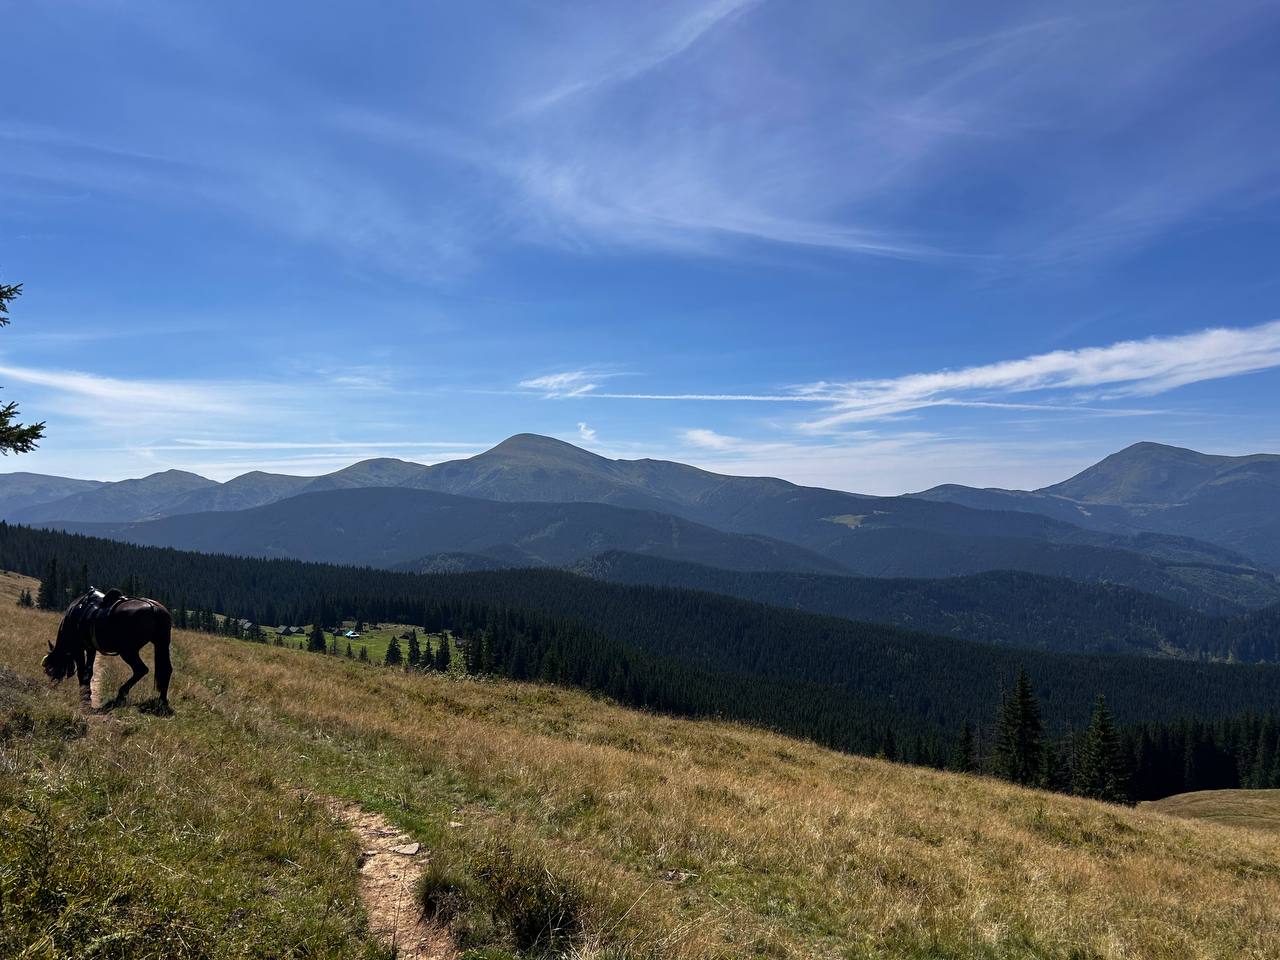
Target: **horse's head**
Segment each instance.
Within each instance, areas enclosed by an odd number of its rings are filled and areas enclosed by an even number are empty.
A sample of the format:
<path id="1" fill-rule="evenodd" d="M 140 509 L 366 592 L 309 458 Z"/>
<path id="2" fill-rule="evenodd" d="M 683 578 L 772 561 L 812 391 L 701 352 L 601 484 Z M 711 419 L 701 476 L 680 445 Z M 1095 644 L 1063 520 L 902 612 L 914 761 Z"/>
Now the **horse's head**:
<path id="1" fill-rule="evenodd" d="M 75 666 L 74 659 L 68 654 L 55 648 L 54 644 L 50 641 L 48 653 L 42 658 L 41 665 L 43 670 L 50 679 L 56 682 L 71 677 L 75 672 Z"/>

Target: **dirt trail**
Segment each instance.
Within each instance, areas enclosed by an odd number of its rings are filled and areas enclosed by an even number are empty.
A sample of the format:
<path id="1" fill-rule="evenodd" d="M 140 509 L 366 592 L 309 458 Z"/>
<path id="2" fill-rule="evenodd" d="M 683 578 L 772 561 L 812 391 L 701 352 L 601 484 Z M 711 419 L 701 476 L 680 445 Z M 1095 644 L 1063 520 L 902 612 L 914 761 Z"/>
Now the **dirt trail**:
<path id="1" fill-rule="evenodd" d="M 392 949 L 395 960 L 456 960 L 458 952 L 447 930 L 422 918 L 415 896 L 416 884 L 424 869 L 427 854 L 417 842 L 394 827 L 381 815 L 365 811 L 356 804 L 320 797 L 312 797 L 326 806 L 332 815 L 357 834 L 361 845 L 360 888 L 369 918 L 370 933 L 382 944 Z M 110 689 L 99 663 L 91 679 L 89 703 L 92 718 L 106 718 L 99 711 L 104 700 L 104 691 Z"/>
<path id="2" fill-rule="evenodd" d="M 446 930 L 423 920 L 414 895 L 416 882 L 423 872 L 427 852 L 378 814 L 364 811 L 357 805 L 329 799 L 326 804 L 333 815 L 357 834 L 361 844 L 360 888 L 369 917 L 370 931 L 381 943 L 393 949 L 396 960 L 455 960 L 458 951 Z"/>
<path id="3" fill-rule="evenodd" d="M 94 672 L 91 677 L 89 705 L 92 710 L 96 711 L 100 710 L 103 700 L 102 692 L 103 686 L 103 681 L 100 668 L 95 668 Z"/>

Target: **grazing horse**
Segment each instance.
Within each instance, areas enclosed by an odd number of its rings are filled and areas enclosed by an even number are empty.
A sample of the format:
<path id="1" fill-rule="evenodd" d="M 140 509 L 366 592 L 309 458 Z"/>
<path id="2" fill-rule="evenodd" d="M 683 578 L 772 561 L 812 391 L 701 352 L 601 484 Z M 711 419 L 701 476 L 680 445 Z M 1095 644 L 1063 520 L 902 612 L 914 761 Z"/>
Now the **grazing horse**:
<path id="1" fill-rule="evenodd" d="M 171 614 L 163 605 L 151 599 L 125 597 L 116 589 L 104 595 L 92 589 L 67 608 L 58 631 L 56 641 L 49 644 L 49 651 L 42 661 L 44 672 L 56 682 L 77 673 L 83 696 L 88 697 L 96 655 L 119 656 L 133 671 L 132 675 L 120 688 L 110 706 L 122 704 L 133 686 L 149 672 L 141 657 L 139 650 L 148 643 L 153 644 L 156 688 L 162 707 L 168 708 L 167 692 L 172 672 L 170 656 Z"/>

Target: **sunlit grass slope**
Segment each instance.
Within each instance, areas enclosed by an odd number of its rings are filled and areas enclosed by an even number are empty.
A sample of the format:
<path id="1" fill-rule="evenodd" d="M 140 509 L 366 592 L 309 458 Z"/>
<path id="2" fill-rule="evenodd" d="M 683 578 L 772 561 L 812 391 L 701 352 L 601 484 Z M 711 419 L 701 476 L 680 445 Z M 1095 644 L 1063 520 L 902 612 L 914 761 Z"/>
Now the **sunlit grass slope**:
<path id="1" fill-rule="evenodd" d="M 1274 832 L 1280 836 L 1280 789 L 1235 789 L 1190 792 L 1140 804 L 1143 810 L 1154 811 L 1173 816 Z"/>
<path id="2" fill-rule="evenodd" d="M 528 934 L 529 919 L 554 900 L 562 934 L 554 943 L 588 956 L 697 958 L 762 957 L 1167 958 L 1280 957 L 1280 837 L 1019 789 L 998 783 L 851 757 L 745 727 L 647 716 L 561 689 L 407 674 L 306 652 L 179 633 L 171 720 L 130 709 L 81 725 L 73 683 L 51 691 L 38 681 L 38 660 L 57 618 L 15 607 L 7 594 L 0 605 L 0 709 L 5 767 L 0 865 L 5 927 L 20 946 L 50 925 L 65 942 L 76 936 L 71 912 L 121 887 L 132 896 L 97 911 L 103 936 L 119 921 L 140 944 L 149 925 L 183 931 L 151 956 L 362 956 L 363 922 L 355 892 L 355 842 L 298 795 L 303 790 L 350 799 L 387 814 L 431 850 L 432 904 L 447 900 L 463 941 L 510 950 L 546 942 Z M 53 864 L 38 905 L 13 900 L 41 868 L 35 852 Z M 78 956 L 40 947 L 31 956 Z"/>

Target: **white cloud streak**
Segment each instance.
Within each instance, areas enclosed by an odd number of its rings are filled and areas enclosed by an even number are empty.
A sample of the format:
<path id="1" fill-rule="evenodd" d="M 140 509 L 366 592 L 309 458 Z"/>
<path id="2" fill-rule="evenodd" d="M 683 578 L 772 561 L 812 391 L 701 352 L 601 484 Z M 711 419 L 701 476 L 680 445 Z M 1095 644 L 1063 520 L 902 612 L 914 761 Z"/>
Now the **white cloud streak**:
<path id="1" fill-rule="evenodd" d="M 34 368 L 0 363 L 0 377 L 48 389 L 63 410 L 86 419 L 122 425 L 154 422 L 159 419 L 190 422 L 190 417 L 238 415 L 247 415 L 261 396 L 261 391 L 249 391 L 244 384 L 223 384 L 114 378 L 79 371 Z"/>
<path id="2" fill-rule="evenodd" d="M 1248 328 L 1217 328 L 1184 335 L 1119 342 L 1109 346 L 1055 351 L 1011 361 L 883 379 L 815 383 L 799 389 L 802 394 L 830 402 L 827 415 L 804 424 L 808 430 L 823 431 L 850 423 L 877 420 L 929 407 L 972 405 L 1011 406 L 975 394 L 1015 395 L 1050 392 L 1072 394 L 1082 400 L 1107 401 L 1123 397 L 1149 397 L 1194 383 L 1252 373 L 1280 366 L 1280 320 Z"/>
<path id="3" fill-rule="evenodd" d="M 126 101 L 173 120 L 160 131 L 115 126 L 95 136 L 8 125 L 0 172 L 129 196 L 138 202 L 235 212 L 263 228 L 410 276 L 440 280 L 482 268 L 482 250 L 515 242 L 584 250 L 629 247 L 718 256 L 759 255 L 758 246 L 920 260 L 954 257 L 986 269 L 1035 268 L 1131 249 L 1198 217 L 1248 215 L 1256 198 L 1275 191 L 1274 70 L 1244 70 L 1224 84 L 1199 82 L 1277 26 L 1274 6 L 1238 0 L 1168 8 L 1095 3 L 982 8 L 958 19 L 835 3 L 796 10 L 755 0 L 673 0 L 659 4 L 535 5 L 509 30 L 484 11 L 453 17 L 446 31 L 427 13 L 385 52 L 390 58 L 446 37 L 469 52 L 446 79 L 459 94 L 441 110 L 411 93 L 437 81 L 428 56 L 399 96 L 351 96 L 328 113 L 309 108 L 332 99 L 323 64 L 287 66 L 245 35 L 233 14 L 115 4 L 94 13 L 128 19 L 139 38 L 171 47 L 201 80 L 215 67 L 224 84 L 201 98 L 199 82 L 180 75 L 172 88 L 139 83 L 129 70 L 105 78 L 85 103 Z M 1019 204 L 987 209 L 975 226 L 972 205 L 993 177 L 1008 183 Z"/>
<path id="4" fill-rule="evenodd" d="M 758 4 L 763 0 L 714 0 L 697 8 L 660 35 L 655 41 L 637 51 L 628 49 L 608 71 L 584 74 L 532 99 L 518 111 L 523 114 L 537 113 L 586 92 L 635 79 L 683 54 L 721 23 Z"/>
<path id="5" fill-rule="evenodd" d="M 814 404 L 823 407 L 823 415 L 801 423 L 802 429 L 812 432 L 830 431 L 852 423 L 891 419 L 927 408 L 951 407 L 1067 413 L 1114 417 L 1151 416 L 1166 412 L 1158 409 L 1109 406 L 1116 399 L 1155 396 L 1190 384 L 1248 374 L 1280 366 L 1280 320 L 1251 327 L 1214 328 L 1186 334 L 1118 342 L 1107 346 L 1055 351 L 1017 359 L 957 369 L 917 373 L 888 378 L 817 382 L 774 393 L 624 393 L 599 391 L 596 375 L 577 370 L 522 381 L 520 386 L 541 392 L 547 398 Z M 1043 400 L 1017 398 L 1040 394 Z M 697 431 L 687 438 L 696 443 Z"/>
<path id="6" fill-rule="evenodd" d="M 618 374 L 588 372 L 584 370 L 573 370 L 538 376 L 520 381 L 518 385 L 524 389 L 537 392 L 549 399 L 579 397 L 593 393 L 599 386 L 598 381 Z"/>

